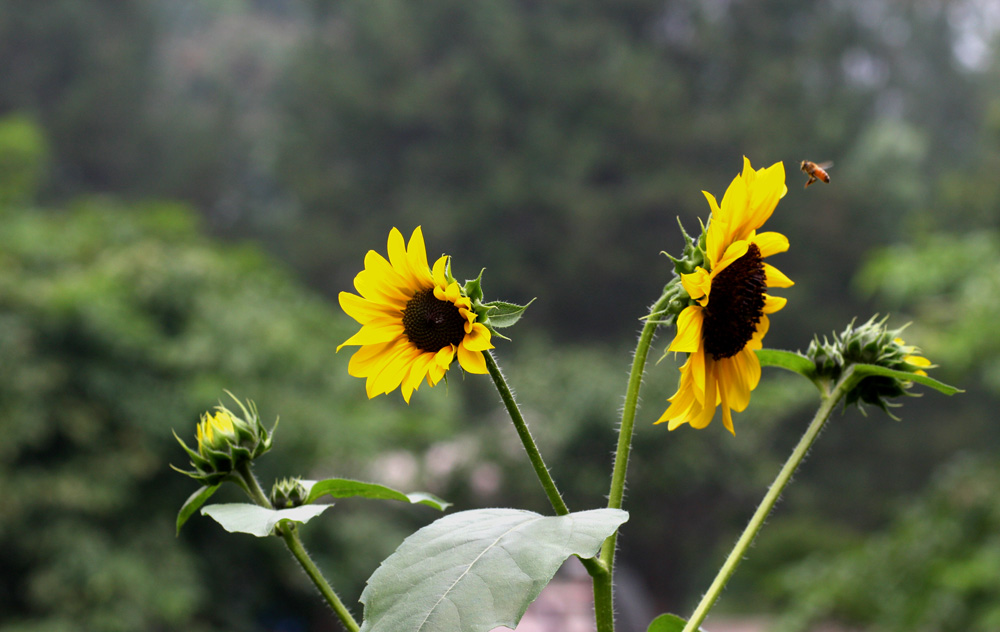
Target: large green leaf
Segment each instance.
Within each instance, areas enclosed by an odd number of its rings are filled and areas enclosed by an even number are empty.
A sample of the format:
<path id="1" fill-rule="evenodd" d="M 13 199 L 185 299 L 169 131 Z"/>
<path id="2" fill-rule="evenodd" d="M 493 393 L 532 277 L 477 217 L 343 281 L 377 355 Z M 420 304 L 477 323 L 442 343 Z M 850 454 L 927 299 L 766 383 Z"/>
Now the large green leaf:
<path id="1" fill-rule="evenodd" d="M 528 511 L 509 509 L 484 509 L 456 513 L 438 520 L 410 536 L 371 576 L 360 598 L 365 605 L 362 632 L 486 632 L 502 625 L 514 629 L 528 607 L 566 559 L 572 555 L 591 557 L 596 554 L 604 540 L 628 519 L 628 512 L 612 509 L 599 509 L 555 517 L 547 517 Z"/>
<path id="2" fill-rule="evenodd" d="M 415 492 L 407 494 L 382 485 L 341 478 L 332 478 L 319 481 L 301 481 L 308 491 L 306 504 L 312 503 L 317 499 L 326 495 L 336 498 L 361 497 L 376 499 L 388 499 L 406 502 L 423 504 L 442 511 L 448 508 L 452 504 L 431 494 L 424 492 Z"/>
<path id="3" fill-rule="evenodd" d="M 271 509 L 252 504 L 240 503 L 211 505 L 203 508 L 201 513 L 214 519 L 229 532 L 247 533 L 259 537 L 265 537 L 272 534 L 276 525 L 283 520 L 289 520 L 303 524 L 332 506 L 332 504 L 312 505 L 305 505 L 297 507 L 277 510 Z"/>

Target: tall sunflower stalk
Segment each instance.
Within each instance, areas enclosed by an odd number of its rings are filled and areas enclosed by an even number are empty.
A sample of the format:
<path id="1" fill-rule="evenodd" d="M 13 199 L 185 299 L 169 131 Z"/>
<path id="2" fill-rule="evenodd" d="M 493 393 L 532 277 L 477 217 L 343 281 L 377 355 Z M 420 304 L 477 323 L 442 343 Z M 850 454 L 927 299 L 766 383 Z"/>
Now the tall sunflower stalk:
<path id="1" fill-rule="evenodd" d="M 705 429 L 720 410 L 723 426 L 735 436 L 734 414 L 745 410 L 767 364 L 801 373 L 819 388 L 821 406 L 690 619 L 665 614 L 652 621 L 648 632 L 689 632 L 701 625 L 837 403 L 873 404 L 886 410 L 916 382 L 950 394 L 958 391 L 926 376 L 932 364 L 881 320 L 874 319 L 812 343 L 805 354 L 763 349 L 772 316 L 786 306 L 787 300 L 769 292 L 794 285 L 790 279 L 765 260 L 790 248 L 786 236 L 761 230 L 787 191 L 782 163 L 756 170 L 745 157 L 742 171 L 731 181 L 720 203 L 706 191 L 710 214 L 697 240 L 686 235 L 682 257 L 672 258 L 675 272 L 645 318 L 628 379 L 606 508 L 573 512 L 565 502 L 492 351 L 500 329 L 515 324 L 528 307 L 500 301 L 485 302 L 480 277 L 461 284 L 452 276 L 449 256 L 442 256 L 429 266 L 422 230 L 418 226 L 407 241 L 395 227 L 388 236 L 386 256 L 370 250 L 353 282 L 357 293 L 341 292 L 339 305 L 362 326 L 340 347 L 358 346 L 348 365 L 349 374 L 363 379 L 369 399 L 399 390 L 407 403 L 422 384 L 432 387 L 444 380 L 455 362 L 465 373 L 490 375 L 555 516 L 510 509 L 482 509 L 452 513 L 415 532 L 374 572 L 361 596 L 365 613 L 359 625 L 327 583 L 298 538 L 298 527 L 331 506 L 315 504 L 320 498 L 358 496 L 426 504 L 443 511 L 449 504 L 425 492 L 403 493 L 380 485 L 344 479 L 318 481 L 282 480 L 266 498 L 249 469 L 253 460 L 271 448 L 271 434 L 257 422 L 256 407 L 244 413 L 252 422 L 244 423 L 224 409 L 197 426 L 197 450 L 184 446 L 195 470 L 186 473 L 204 484 L 180 509 L 178 528 L 199 508 L 231 531 L 281 537 L 348 630 L 362 632 L 488 632 L 498 627 L 514 628 L 529 605 L 567 557 L 579 556 L 593 580 L 596 631 L 614 632 L 614 570 L 619 528 L 629 518 L 624 508 L 626 476 L 642 381 L 657 328 L 677 326 L 664 355 L 684 354 L 676 392 L 655 424 L 665 423 L 671 432 L 685 425 Z M 223 482 L 234 482 L 250 495 L 254 505 L 201 507 Z"/>

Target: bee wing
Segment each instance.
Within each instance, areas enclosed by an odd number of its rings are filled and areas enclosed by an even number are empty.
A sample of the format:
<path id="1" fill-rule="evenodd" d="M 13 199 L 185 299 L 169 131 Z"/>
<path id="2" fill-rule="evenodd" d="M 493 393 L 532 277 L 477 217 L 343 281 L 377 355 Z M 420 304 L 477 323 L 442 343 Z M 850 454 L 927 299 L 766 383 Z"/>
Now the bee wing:
<path id="1" fill-rule="evenodd" d="M 820 163 L 816 163 L 817 168 L 825 170 L 830 168 L 835 164 L 831 161 L 827 161 Z"/>

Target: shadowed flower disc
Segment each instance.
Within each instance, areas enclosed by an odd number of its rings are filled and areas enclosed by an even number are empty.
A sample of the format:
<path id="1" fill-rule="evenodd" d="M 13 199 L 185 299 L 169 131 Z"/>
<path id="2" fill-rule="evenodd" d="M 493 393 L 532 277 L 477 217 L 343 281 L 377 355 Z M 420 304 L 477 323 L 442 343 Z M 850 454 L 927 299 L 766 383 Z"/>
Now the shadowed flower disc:
<path id="1" fill-rule="evenodd" d="M 365 268 L 355 278 L 354 285 L 360 295 L 347 292 L 340 292 L 339 301 L 344 311 L 362 325 L 361 330 L 337 348 L 353 344 L 360 347 L 351 358 L 348 371 L 352 376 L 366 378 L 366 389 L 369 398 L 400 388 L 406 402 L 423 380 L 432 386 L 440 381 L 456 357 L 464 370 L 471 373 L 487 373 L 483 352 L 493 347 L 489 330 L 478 321 L 469 298 L 463 296 L 461 287 L 447 275 L 448 256 L 442 256 L 429 268 L 421 227 L 416 227 L 407 245 L 398 229 L 393 228 L 388 239 L 388 260 L 373 250 L 365 256 Z"/>

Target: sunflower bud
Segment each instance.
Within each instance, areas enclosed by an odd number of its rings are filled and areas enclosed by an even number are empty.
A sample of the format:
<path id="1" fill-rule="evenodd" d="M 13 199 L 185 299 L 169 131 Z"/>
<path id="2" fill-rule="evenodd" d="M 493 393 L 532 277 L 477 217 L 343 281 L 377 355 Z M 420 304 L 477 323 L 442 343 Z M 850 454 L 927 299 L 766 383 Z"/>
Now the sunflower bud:
<path id="1" fill-rule="evenodd" d="M 190 458 L 193 471 L 177 470 L 209 486 L 218 484 L 238 468 L 260 456 L 271 448 L 273 428 L 269 432 L 260 421 L 255 404 L 251 400 L 245 405 L 234 397 L 244 416 L 238 416 L 221 404 L 212 411 L 203 413 L 196 429 L 197 450 L 189 448 L 183 440 L 175 436 Z"/>
<path id="2" fill-rule="evenodd" d="M 805 354 L 815 363 L 818 375 L 836 382 L 849 366 L 859 364 L 873 365 L 909 374 L 926 376 L 925 369 L 934 367 L 930 361 L 919 355 L 920 351 L 917 347 L 906 344 L 899 335 L 906 328 L 888 329 L 886 325 L 887 317 L 876 321 L 876 315 L 862 325 L 856 327 L 853 320 L 841 334 L 833 333 L 833 340 L 814 338 Z M 846 395 L 845 404 L 858 404 L 865 403 L 877 406 L 890 415 L 888 408 L 898 406 L 888 401 L 911 393 L 906 392 L 912 385 L 911 381 L 897 377 L 881 375 L 867 375 Z"/>
<path id="3" fill-rule="evenodd" d="M 270 499 L 272 504 L 275 509 L 285 509 L 300 506 L 304 504 L 308 495 L 306 487 L 302 483 L 299 477 L 293 478 L 286 478 L 276 482 L 273 486 Z"/>

